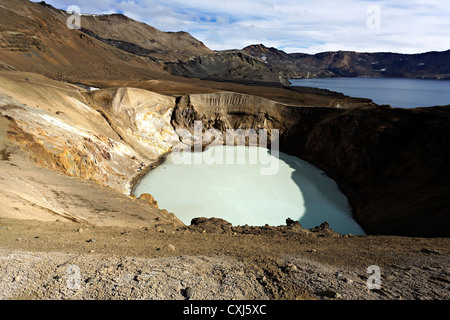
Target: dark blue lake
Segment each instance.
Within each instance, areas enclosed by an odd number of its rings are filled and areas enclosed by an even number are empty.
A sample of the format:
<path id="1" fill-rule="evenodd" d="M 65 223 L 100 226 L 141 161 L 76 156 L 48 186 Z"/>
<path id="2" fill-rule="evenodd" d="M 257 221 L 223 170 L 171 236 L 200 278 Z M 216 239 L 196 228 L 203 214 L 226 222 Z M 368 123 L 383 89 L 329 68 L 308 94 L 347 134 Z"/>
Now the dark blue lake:
<path id="1" fill-rule="evenodd" d="M 386 104 L 393 107 L 406 108 L 425 107 L 441 105 L 450 105 L 450 80 L 407 79 L 399 78 L 319 78 L 315 79 L 292 79 L 291 82 L 293 86 L 300 86 L 320 88 L 343 93 L 344 94 L 353 97 L 368 98 L 381 105 Z"/>

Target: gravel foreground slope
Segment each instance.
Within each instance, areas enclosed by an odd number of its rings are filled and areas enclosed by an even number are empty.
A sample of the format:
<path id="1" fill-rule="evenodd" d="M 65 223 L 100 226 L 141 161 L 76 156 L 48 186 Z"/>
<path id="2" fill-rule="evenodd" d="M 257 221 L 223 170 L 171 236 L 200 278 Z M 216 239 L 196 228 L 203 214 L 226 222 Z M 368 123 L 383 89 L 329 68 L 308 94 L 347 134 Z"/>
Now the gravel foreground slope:
<path id="1" fill-rule="evenodd" d="M 449 273 L 448 240 L 392 237 L 348 237 L 313 233 L 282 227 L 255 228 L 251 227 L 232 228 L 229 232 L 204 228 L 198 225 L 176 230 L 164 229 L 136 229 L 82 226 L 73 223 L 25 221 L 0 219 L 0 299 L 94 300 L 182 300 L 189 297 L 193 300 L 260 300 L 331 299 L 354 300 L 449 300 Z M 380 268 L 380 288 L 369 291 L 368 284 L 376 284 L 367 269 L 374 264 Z"/>

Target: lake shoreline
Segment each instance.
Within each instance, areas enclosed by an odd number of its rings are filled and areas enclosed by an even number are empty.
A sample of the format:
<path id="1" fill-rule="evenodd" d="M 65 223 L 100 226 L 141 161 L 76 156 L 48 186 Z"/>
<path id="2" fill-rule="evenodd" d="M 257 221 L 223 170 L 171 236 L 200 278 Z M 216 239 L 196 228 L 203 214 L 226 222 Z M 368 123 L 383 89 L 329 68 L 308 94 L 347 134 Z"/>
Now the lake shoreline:
<path id="1" fill-rule="evenodd" d="M 330 94 L 337 93 L 352 97 L 358 97 L 370 99 L 375 103 L 381 105 L 389 105 L 395 108 L 400 108 L 409 109 L 422 107 L 443 106 L 450 105 L 450 93 L 447 89 L 450 85 L 450 79 L 433 79 L 399 78 L 367 77 L 335 77 L 333 78 L 291 79 L 291 87 L 297 87 L 314 88 L 318 90 L 327 90 Z"/>
<path id="2" fill-rule="evenodd" d="M 162 207 L 176 214 L 179 219 L 186 223 L 197 217 L 221 218 L 235 225 L 251 225 L 258 226 L 269 225 L 276 226 L 284 224 L 287 217 L 297 220 L 308 229 L 327 221 L 334 230 L 343 234 L 365 234 L 364 230 L 354 221 L 351 205 L 335 181 L 328 177 L 325 173 L 308 162 L 281 152 L 280 157 L 274 157 L 267 148 L 240 146 L 216 146 L 207 149 L 200 156 L 189 153 L 189 157 L 181 156 L 180 160 L 172 152 L 173 158 L 169 155 L 161 161 L 152 176 L 148 176 L 149 171 L 140 179 L 133 191 L 135 198 L 147 193 L 152 195 Z M 162 171 L 160 165 L 165 164 Z M 282 215 L 274 214 L 281 211 Z M 219 185 L 214 181 L 220 181 Z"/>

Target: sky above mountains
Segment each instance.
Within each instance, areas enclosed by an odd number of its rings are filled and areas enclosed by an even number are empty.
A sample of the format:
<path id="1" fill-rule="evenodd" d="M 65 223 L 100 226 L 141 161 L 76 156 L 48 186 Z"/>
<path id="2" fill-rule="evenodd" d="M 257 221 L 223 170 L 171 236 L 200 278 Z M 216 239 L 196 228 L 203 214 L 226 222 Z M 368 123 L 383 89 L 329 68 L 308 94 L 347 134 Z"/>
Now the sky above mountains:
<path id="1" fill-rule="evenodd" d="M 397 1 L 383 0 L 257 0 L 113 0 L 45 0 L 50 4 L 57 8 L 66 10 L 70 5 L 77 5 L 83 14 L 101 14 L 122 13 L 131 18 L 148 24 L 163 31 L 187 31 L 213 50 L 240 49 L 248 45 L 262 43 L 269 47 L 275 47 L 290 53 L 296 52 L 313 53 L 328 51 L 348 50 L 363 52 L 379 52 L 418 53 L 430 51 L 442 51 L 450 49 L 450 0 L 401 0 Z"/>

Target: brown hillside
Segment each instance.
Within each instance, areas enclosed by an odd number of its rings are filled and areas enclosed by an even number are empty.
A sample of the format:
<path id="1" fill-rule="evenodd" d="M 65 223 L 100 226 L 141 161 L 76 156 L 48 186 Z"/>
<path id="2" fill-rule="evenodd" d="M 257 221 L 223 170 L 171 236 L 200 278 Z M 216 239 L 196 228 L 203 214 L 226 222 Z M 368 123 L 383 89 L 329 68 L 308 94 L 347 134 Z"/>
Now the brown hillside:
<path id="1" fill-rule="evenodd" d="M 66 25 L 65 20 L 56 14 L 54 9 L 24 0 L 2 0 L 0 7 L 0 14 L 2 18 L 0 22 L 0 68 L 5 69 L 36 72 L 57 79 L 69 80 L 82 79 L 139 79 L 148 78 L 151 74 L 163 72 L 159 65 L 147 58 L 134 55 L 108 45 L 77 30 L 69 30 Z"/>

